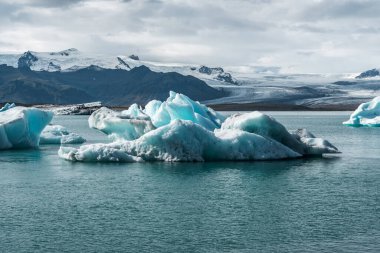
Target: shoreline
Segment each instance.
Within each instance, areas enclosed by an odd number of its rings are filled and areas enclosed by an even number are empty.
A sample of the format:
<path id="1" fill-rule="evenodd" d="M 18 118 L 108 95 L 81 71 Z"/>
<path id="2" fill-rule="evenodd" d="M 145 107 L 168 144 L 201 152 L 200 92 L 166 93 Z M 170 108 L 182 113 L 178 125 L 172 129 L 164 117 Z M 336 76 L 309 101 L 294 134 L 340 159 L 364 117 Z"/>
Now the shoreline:
<path id="1" fill-rule="evenodd" d="M 205 104 L 209 107 L 216 111 L 256 111 L 254 110 L 263 111 L 354 111 L 361 104 L 359 103 L 343 105 L 322 105 L 313 107 L 301 105 L 289 104 L 284 104 L 262 103 L 246 103 L 242 104 L 238 103 L 230 103 L 228 104 Z M 129 106 L 110 106 L 109 108 L 116 110 L 125 110 L 129 108 Z"/>
<path id="2" fill-rule="evenodd" d="M 292 104 L 284 104 L 262 103 L 247 103 L 243 104 L 232 103 L 228 104 L 220 104 L 206 105 L 217 111 L 252 111 L 256 110 L 263 111 L 353 111 L 361 104 L 359 103 L 342 105 L 330 104 L 315 106 L 311 107 L 311 106 L 298 105 Z"/>
<path id="3" fill-rule="evenodd" d="M 359 103 L 341 105 L 343 104 L 328 104 L 316 106 L 310 106 L 290 104 L 261 103 L 229 103 L 227 104 L 207 104 L 205 105 L 217 111 L 256 111 L 254 110 L 263 111 L 354 111 L 361 104 Z M 16 105 L 20 106 L 42 108 L 55 108 L 71 106 L 78 105 L 78 104 L 63 105 L 57 104 L 26 104 L 16 103 Z M 125 110 L 129 108 L 129 106 L 108 106 L 104 106 L 116 110 Z M 2 107 L 4 103 L 0 103 L 0 108 Z"/>

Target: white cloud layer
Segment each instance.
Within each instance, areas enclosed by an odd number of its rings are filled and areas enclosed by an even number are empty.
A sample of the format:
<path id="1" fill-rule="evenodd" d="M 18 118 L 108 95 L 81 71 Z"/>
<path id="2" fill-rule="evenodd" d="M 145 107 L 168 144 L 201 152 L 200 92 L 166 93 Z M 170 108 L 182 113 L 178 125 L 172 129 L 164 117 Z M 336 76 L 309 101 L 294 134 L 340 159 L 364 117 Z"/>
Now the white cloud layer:
<path id="1" fill-rule="evenodd" d="M 276 66 L 301 72 L 356 72 L 374 67 L 380 67 L 379 57 L 380 49 L 380 0 L 311 0 L 307 1 L 289 0 L 221 0 L 217 1 L 195 0 L 59 0 L 0 0 L 0 52 L 47 51 L 56 51 L 73 47 L 86 52 L 106 54 L 138 54 L 142 59 L 169 62 L 179 62 L 200 63 L 212 65 L 261 65 Z"/>

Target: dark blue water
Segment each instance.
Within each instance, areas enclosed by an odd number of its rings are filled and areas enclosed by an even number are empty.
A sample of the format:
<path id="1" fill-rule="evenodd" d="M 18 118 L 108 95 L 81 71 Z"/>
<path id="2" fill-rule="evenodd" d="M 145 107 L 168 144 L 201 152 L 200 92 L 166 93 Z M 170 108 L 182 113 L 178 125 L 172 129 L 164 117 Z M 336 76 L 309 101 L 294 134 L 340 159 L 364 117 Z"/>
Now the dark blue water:
<path id="1" fill-rule="evenodd" d="M 270 162 L 208 163 L 85 164 L 68 162 L 57 158 L 57 146 L 42 146 L 39 150 L 0 152 L 0 252 L 380 252 L 380 128 L 346 128 L 340 123 L 347 118 L 347 113 L 308 113 L 273 113 L 275 117 L 289 128 L 306 127 L 319 136 L 325 137 L 341 149 L 342 154 L 319 159 L 306 159 Z M 75 129 L 93 142 L 106 140 L 103 135 L 87 128 L 86 117 L 56 117 L 55 122 Z"/>

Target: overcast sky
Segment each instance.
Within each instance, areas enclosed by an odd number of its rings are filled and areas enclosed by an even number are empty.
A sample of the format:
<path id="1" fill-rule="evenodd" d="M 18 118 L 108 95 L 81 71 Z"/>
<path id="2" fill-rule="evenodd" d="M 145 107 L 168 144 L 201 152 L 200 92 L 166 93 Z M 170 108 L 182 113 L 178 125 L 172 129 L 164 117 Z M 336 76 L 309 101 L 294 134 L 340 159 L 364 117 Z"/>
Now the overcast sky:
<path id="1" fill-rule="evenodd" d="M 303 72 L 356 72 L 380 66 L 380 1 L 374 0 L 304 0 L 171 0 L 0 0 L 0 52 L 5 53 L 23 52 L 27 50 L 38 51 L 57 51 L 73 47 L 85 52 L 118 55 L 137 54 L 145 60 L 155 60 L 165 62 L 183 62 L 205 64 L 213 66 L 243 65 L 278 66 L 284 71 Z"/>

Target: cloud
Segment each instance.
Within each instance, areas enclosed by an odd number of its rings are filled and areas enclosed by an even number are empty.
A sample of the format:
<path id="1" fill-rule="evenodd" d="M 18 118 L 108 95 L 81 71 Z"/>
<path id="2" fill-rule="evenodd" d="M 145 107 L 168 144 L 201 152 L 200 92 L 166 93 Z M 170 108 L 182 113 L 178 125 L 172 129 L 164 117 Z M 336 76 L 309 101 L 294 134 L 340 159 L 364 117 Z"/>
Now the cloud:
<path id="1" fill-rule="evenodd" d="M 380 16 L 380 2 L 375 0 L 318 0 L 308 1 L 286 0 L 282 1 L 270 0 L 223 0 L 217 1 L 195 0 L 6 0 L 0 0 L 0 52 L 22 52 L 27 50 L 42 51 L 56 51 L 73 47 L 83 51 L 108 54 L 125 54 L 138 53 L 143 59 L 154 60 L 196 63 L 212 65 L 254 65 L 258 64 L 279 66 L 301 72 L 349 72 L 380 66 L 378 60 L 380 36 Z"/>
<path id="2" fill-rule="evenodd" d="M 14 5 L 23 6 L 33 6 L 45 8 L 53 8 L 51 7 L 58 8 L 66 7 L 68 6 L 77 4 L 83 2 L 87 1 L 85 0 L 13 0 L 11 1 L 7 0 L 3 0 L 4 2 L 9 4 L 10 3 Z"/>
<path id="3" fill-rule="evenodd" d="M 372 0 L 349 0 L 333 1 L 323 0 L 321 1 L 316 1 L 308 6 L 303 13 L 303 18 L 308 19 L 320 20 L 321 19 L 338 19 L 345 18 L 366 19 L 370 17 L 378 17 L 380 10 L 380 5 L 376 1 Z"/>

